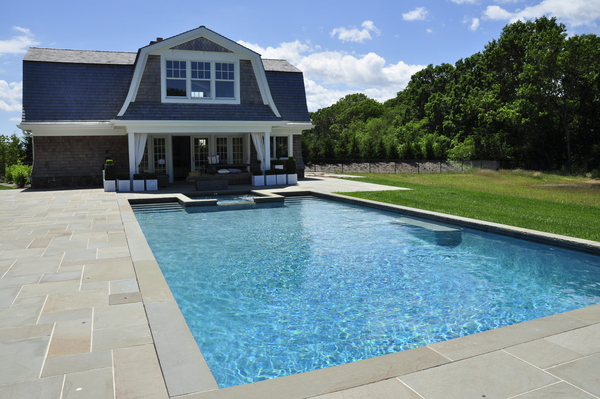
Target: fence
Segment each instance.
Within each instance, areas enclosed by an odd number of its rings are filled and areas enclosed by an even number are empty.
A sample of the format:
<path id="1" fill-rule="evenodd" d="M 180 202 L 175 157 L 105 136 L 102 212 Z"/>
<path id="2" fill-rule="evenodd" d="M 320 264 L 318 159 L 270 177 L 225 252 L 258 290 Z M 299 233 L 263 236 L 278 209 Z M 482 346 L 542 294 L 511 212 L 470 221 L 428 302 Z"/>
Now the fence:
<path id="1" fill-rule="evenodd" d="M 463 172 L 471 170 L 475 168 L 496 170 L 500 167 L 497 161 L 484 160 L 470 161 L 427 161 L 405 160 L 346 160 L 324 159 L 305 159 L 305 172 L 346 173 L 404 173 L 408 174 L 413 173 L 433 173 L 456 172 Z"/>

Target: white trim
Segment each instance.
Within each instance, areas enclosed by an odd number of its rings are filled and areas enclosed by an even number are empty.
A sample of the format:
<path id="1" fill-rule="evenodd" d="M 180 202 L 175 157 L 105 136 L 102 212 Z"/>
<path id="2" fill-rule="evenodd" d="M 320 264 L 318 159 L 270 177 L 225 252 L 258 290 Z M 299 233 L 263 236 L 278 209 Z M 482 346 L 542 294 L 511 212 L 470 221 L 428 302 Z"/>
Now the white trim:
<path id="1" fill-rule="evenodd" d="M 271 130 L 280 126 L 285 126 L 285 122 L 270 122 L 230 121 L 174 121 L 170 120 L 146 121 L 133 121 L 113 120 L 112 122 L 116 128 L 124 128 L 128 131 L 134 131 L 137 133 L 170 133 L 174 132 L 183 133 L 242 133 L 263 132 L 266 130 Z"/>
<path id="2" fill-rule="evenodd" d="M 268 105 L 276 116 L 280 118 L 281 116 L 273 100 L 267 80 L 260 54 L 253 51 L 230 40 L 202 26 L 198 28 L 150 45 L 139 50 L 134 72 L 129 90 L 125 101 L 118 114 L 118 117 L 124 115 L 130 103 L 134 101 L 137 95 L 142 76 L 146 66 L 149 55 L 161 55 L 161 89 L 164 85 L 162 77 L 164 73 L 163 62 L 164 57 L 168 54 L 174 56 L 182 53 L 186 54 L 185 59 L 189 59 L 190 54 L 205 57 L 207 52 L 198 52 L 179 50 L 171 50 L 171 48 L 189 41 L 203 37 L 233 52 L 233 54 L 229 53 L 224 53 L 210 52 L 209 58 L 217 60 L 214 57 L 234 59 L 238 59 L 238 69 L 239 82 L 241 85 L 241 67 L 239 64 L 240 59 L 250 60 L 255 74 L 263 102 L 263 104 Z M 162 98 L 165 98 L 163 91 Z M 186 99 L 186 104 L 190 101 Z"/>
<path id="3" fill-rule="evenodd" d="M 43 122 L 31 122 L 27 123 L 22 123 L 16 126 L 25 131 L 31 131 L 34 136 L 116 136 L 125 135 L 126 131 L 122 128 L 116 127 L 112 124 L 108 122 L 57 122 L 53 123 Z"/>

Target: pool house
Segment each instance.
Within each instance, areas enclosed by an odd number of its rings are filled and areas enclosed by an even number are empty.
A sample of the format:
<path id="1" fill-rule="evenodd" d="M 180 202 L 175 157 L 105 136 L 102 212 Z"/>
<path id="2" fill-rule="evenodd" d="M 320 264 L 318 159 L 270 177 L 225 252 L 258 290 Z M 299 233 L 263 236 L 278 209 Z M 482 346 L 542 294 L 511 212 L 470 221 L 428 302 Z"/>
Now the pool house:
<path id="1" fill-rule="evenodd" d="M 120 52 L 35 48 L 30 48 L 23 60 L 23 118 L 19 128 L 32 133 L 34 150 L 32 185 L 37 188 L 75 186 L 100 186 L 102 182 L 102 168 L 106 159 L 113 159 L 119 173 L 130 175 L 147 172 L 161 174 L 171 182 L 186 179 L 191 173 L 203 175 L 217 172 L 208 165 L 214 163 L 240 174 L 250 182 L 251 169 L 271 169 L 271 160 L 295 157 L 298 176 L 303 176 L 304 167 L 301 151 L 301 132 L 312 127 L 306 103 L 303 73 L 285 60 L 264 59 L 257 53 L 203 26 L 166 39 L 158 38 L 136 52 Z"/>

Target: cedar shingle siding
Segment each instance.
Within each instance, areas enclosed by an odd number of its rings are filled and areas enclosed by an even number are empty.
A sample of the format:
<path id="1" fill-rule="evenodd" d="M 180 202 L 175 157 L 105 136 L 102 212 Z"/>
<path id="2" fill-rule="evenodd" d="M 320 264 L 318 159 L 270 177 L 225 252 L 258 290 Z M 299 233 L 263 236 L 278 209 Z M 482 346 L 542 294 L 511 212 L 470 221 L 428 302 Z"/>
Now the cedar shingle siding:
<path id="1" fill-rule="evenodd" d="M 106 158 L 112 158 L 119 169 L 118 173 L 127 173 L 128 160 L 127 136 L 60 136 L 56 137 L 42 136 L 34 137 L 33 142 L 35 154 L 34 172 L 32 176 L 32 186 L 36 188 L 47 188 L 71 186 L 102 186 L 102 170 Z"/>

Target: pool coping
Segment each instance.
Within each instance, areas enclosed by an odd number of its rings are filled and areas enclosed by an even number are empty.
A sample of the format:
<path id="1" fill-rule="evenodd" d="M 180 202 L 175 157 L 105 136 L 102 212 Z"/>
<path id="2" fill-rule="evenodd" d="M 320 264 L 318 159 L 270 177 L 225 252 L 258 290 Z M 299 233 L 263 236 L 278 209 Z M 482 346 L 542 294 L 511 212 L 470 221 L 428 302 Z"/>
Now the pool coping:
<path id="1" fill-rule="evenodd" d="M 493 352 L 508 347 L 533 341 L 600 323 L 600 304 L 538 319 L 400 352 L 309 372 L 226 388 L 219 389 L 178 307 L 130 206 L 130 198 L 117 198 L 143 302 L 145 306 L 159 361 L 170 397 L 183 397 L 191 399 L 214 398 L 263 398 L 268 397 L 305 398 L 327 394 L 410 374 Z M 287 196 L 309 195 L 337 200 L 424 218 L 535 241 L 600 255 L 600 243 L 596 242 L 455 216 L 330 193 L 307 190 L 284 191 L 274 190 L 255 190 Z M 155 200 L 166 197 L 173 198 L 173 194 L 151 196 Z"/>

